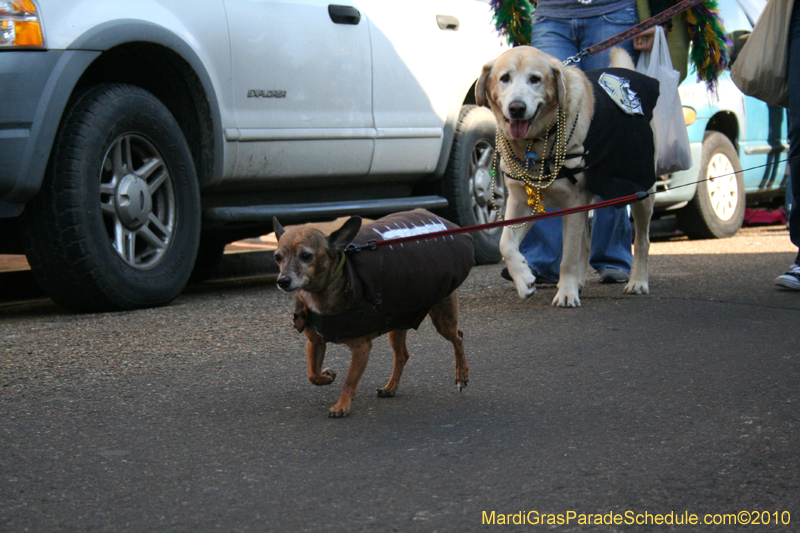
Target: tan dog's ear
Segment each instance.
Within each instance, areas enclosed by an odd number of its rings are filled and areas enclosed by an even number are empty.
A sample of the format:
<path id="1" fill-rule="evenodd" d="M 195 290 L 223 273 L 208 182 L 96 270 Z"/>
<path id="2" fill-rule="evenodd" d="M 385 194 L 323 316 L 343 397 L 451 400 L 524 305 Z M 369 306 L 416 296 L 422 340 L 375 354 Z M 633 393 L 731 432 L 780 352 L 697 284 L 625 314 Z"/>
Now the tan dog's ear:
<path id="1" fill-rule="evenodd" d="M 334 255 L 338 255 L 343 252 L 346 248 L 353 240 L 360 229 L 362 222 L 362 218 L 355 216 L 350 218 L 337 230 L 331 233 L 328 239 L 328 244 L 330 252 Z"/>
<path id="2" fill-rule="evenodd" d="M 475 96 L 477 105 L 481 106 L 485 105 L 487 100 L 486 89 L 486 84 L 494 64 L 494 59 L 483 66 L 482 73 L 475 86 Z"/>
<path id="3" fill-rule="evenodd" d="M 273 217 L 273 230 L 275 233 L 278 241 L 285 232 L 285 230 L 281 225 L 276 217 Z"/>
<path id="4" fill-rule="evenodd" d="M 554 59 L 551 64 L 551 68 L 556 84 L 558 106 L 563 109 L 565 105 L 567 92 L 566 73 L 564 72 L 565 66 L 559 61 Z"/>

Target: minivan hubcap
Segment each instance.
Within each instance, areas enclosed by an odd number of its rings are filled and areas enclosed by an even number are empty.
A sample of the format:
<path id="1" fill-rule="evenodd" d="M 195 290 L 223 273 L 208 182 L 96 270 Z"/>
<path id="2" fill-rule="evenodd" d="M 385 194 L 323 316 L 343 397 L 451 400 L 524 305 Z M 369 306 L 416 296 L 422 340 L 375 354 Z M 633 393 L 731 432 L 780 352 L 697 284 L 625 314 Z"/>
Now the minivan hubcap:
<path id="1" fill-rule="evenodd" d="M 710 203 L 716 217 L 723 221 L 728 221 L 734 216 L 738 202 L 739 190 L 734 167 L 729 158 L 719 152 L 712 157 L 709 163 L 707 171 L 707 176 L 708 180 L 706 184 L 708 188 Z"/>

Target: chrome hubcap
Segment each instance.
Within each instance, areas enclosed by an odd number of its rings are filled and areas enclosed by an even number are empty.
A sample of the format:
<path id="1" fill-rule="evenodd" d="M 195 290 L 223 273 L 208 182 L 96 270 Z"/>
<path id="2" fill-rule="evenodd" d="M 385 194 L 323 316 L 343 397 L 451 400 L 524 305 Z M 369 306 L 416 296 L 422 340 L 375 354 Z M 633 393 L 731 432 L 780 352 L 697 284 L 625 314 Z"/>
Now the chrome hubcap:
<path id="1" fill-rule="evenodd" d="M 129 230 L 136 230 L 143 226 L 148 221 L 149 215 L 152 211 L 152 198 L 147 186 L 147 182 L 132 174 L 128 174 L 121 179 L 116 191 L 115 200 L 117 213 L 122 224 Z"/>
<path id="2" fill-rule="evenodd" d="M 478 224 L 493 222 L 502 219 L 505 203 L 505 190 L 502 178 L 498 176 L 494 181 L 494 188 L 491 173 L 494 160 L 495 150 L 491 143 L 486 140 L 480 140 L 473 149 L 470 162 L 470 189 L 472 193 L 472 210 Z M 501 230 L 498 228 L 483 230 L 486 234 L 493 234 Z"/>

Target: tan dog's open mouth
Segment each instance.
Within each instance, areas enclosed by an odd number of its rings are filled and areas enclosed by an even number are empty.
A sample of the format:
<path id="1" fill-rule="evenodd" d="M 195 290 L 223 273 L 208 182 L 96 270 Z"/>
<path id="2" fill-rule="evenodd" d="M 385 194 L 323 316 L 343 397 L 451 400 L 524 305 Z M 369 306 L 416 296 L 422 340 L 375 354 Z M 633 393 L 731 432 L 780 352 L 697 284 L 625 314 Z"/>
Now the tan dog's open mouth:
<path id="1" fill-rule="evenodd" d="M 524 120 L 514 120 L 506 119 L 506 121 L 509 125 L 510 132 L 512 137 L 521 139 L 525 137 L 527 134 L 534 119 Z"/>

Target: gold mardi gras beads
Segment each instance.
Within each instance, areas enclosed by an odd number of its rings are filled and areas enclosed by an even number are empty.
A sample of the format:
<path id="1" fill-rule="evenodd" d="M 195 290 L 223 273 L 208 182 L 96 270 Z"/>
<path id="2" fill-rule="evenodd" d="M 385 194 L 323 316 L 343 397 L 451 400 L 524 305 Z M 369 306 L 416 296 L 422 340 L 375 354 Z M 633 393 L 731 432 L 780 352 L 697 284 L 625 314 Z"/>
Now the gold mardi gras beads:
<path id="1" fill-rule="evenodd" d="M 546 211 L 543 204 L 541 190 L 550 186 L 558 176 L 566 158 L 566 146 L 567 142 L 566 127 L 566 114 L 559 108 L 555 119 L 556 125 L 556 137 L 553 144 L 554 167 L 551 174 L 545 175 L 547 165 L 542 160 L 539 175 L 535 176 L 527 169 L 521 166 L 516 158 L 508 140 L 498 131 L 496 135 L 496 146 L 508 169 L 508 174 L 511 178 L 523 182 L 528 196 L 527 205 L 538 214 Z M 544 146 L 546 147 L 549 135 L 550 125 L 545 130 Z M 532 150 L 533 140 L 528 141 L 527 152 Z"/>

